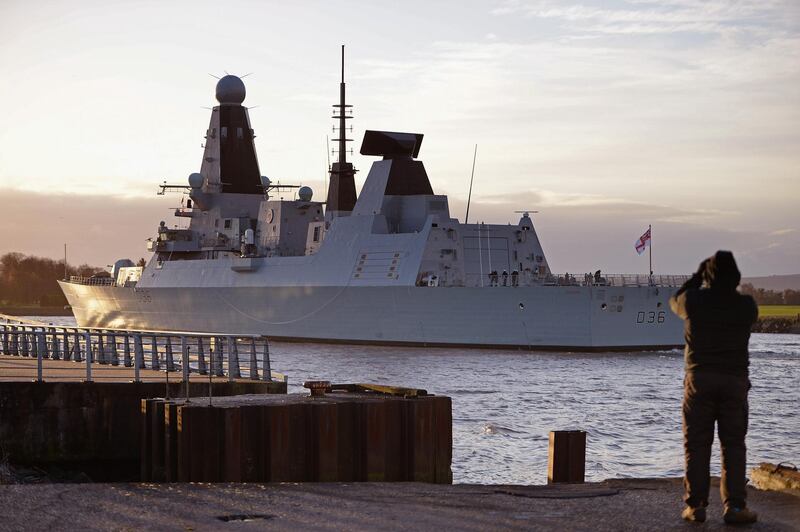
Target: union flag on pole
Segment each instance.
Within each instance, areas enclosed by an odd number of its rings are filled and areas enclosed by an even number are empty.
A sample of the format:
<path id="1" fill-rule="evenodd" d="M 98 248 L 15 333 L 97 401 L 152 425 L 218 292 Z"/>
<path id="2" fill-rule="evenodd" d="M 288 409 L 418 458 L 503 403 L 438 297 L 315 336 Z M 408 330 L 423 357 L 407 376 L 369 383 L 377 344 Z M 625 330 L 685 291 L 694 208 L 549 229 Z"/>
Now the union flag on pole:
<path id="1" fill-rule="evenodd" d="M 635 248 L 636 252 L 640 255 L 645 251 L 646 247 L 651 244 L 651 230 L 650 228 L 639 238 L 635 244 Z"/>

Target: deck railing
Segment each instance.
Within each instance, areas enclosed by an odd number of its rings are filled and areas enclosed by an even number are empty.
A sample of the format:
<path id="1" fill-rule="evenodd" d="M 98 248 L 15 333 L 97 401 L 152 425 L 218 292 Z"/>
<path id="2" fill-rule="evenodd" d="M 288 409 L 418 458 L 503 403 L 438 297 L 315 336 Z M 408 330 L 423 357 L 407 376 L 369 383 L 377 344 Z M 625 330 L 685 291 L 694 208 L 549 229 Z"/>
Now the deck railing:
<path id="1" fill-rule="evenodd" d="M 109 286 L 115 285 L 114 279 L 110 277 L 91 277 L 73 276 L 69 276 L 69 282 L 72 283 L 86 285 Z"/>
<path id="2" fill-rule="evenodd" d="M 37 382 L 44 379 L 43 359 L 71 361 L 84 364 L 86 382 L 105 377 L 92 373 L 100 366 L 108 367 L 119 366 L 133 368 L 133 382 L 141 382 L 140 370 L 151 370 L 182 373 L 183 379 L 187 382 L 191 373 L 227 378 L 231 381 L 244 378 L 254 380 L 271 381 L 275 379 L 285 382 L 286 376 L 272 371 L 268 337 L 257 335 L 234 335 L 168 331 L 148 331 L 70 327 L 26 323 L 21 320 L 4 318 L 5 323 L 0 324 L 0 354 L 37 358 Z M 2 371 L 2 377 L 13 377 L 6 369 L 14 371 L 12 365 Z M 246 363 L 241 365 L 240 358 L 244 358 Z"/>
<path id="3" fill-rule="evenodd" d="M 504 275 L 500 272 L 495 276 L 485 272 L 484 274 L 466 274 L 466 282 L 461 286 L 476 287 L 520 287 L 543 286 L 572 286 L 647 287 L 679 287 L 691 276 L 685 275 L 655 275 L 651 276 L 646 274 L 603 274 L 597 277 L 593 274 L 582 274 L 540 275 L 529 272 L 522 272 L 515 275 L 511 271 Z M 438 286 L 457 286 L 450 283 L 445 277 L 438 281 Z"/>

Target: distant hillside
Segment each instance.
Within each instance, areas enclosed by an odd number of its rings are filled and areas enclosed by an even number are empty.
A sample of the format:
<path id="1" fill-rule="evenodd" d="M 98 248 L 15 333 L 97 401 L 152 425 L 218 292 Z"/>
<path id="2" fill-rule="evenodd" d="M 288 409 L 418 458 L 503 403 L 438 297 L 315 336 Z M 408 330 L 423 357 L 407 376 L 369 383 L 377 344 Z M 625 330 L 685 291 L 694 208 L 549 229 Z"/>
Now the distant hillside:
<path id="1" fill-rule="evenodd" d="M 743 278 L 741 282 L 752 284 L 755 288 L 760 289 L 776 291 L 781 292 L 788 289 L 791 290 L 800 290 L 800 274 L 792 274 L 790 275 L 777 275 L 761 277 L 753 277 Z"/>

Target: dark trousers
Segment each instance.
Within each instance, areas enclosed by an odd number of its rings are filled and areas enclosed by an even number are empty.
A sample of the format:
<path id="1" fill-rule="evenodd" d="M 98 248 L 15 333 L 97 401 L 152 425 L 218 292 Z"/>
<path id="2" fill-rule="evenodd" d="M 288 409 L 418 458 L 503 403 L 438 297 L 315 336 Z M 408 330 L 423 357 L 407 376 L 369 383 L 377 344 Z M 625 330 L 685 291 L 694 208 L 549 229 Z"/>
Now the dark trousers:
<path id="1" fill-rule="evenodd" d="M 745 440 L 748 422 L 748 393 L 750 385 L 747 375 L 731 375 L 712 372 L 687 372 L 684 383 L 683 422 L 685 458 L 684 500 L 688 506 L 707 506 L 710 483 L 710 458 L 714 435 L 714 427 L 717 423 L 722 458 L 721 497 L 725 506 L 746 507 L 746 453 Z"/>

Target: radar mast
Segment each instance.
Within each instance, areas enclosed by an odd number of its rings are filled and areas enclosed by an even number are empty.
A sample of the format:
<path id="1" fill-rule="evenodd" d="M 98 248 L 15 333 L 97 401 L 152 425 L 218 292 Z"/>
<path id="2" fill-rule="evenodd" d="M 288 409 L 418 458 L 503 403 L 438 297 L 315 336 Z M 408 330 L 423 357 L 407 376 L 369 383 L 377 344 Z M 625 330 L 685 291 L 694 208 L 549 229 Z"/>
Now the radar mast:
<path id="1" fill-rule="evenodd" d="M 344 45 L 341 45 L 341 68 L 340 99 L 338 104 L 333 105 L 334 111 L 332 118 L 338 120 L 338 126 L 333 127 L 335 133 L 338 129 L 337 148 L 331 151 L 338 155 L 338 160 L 332 164 L 329 170 L 330 174 L 330 181 L 326 203 L 327 201 L 326 217 L 331 218 L 338 216 L 349 215 L 355 205 L 356 199 L 354 176 L 356 171 L 351 163 L 347 161 L 347 143 L 353 140 L 347 137 L 347 131 L 352 132 L 352 125 L 347 127 L 347 120 L 353 119 L 352 106 L 346 103 L 346 87 L 344 75 Z"/>

